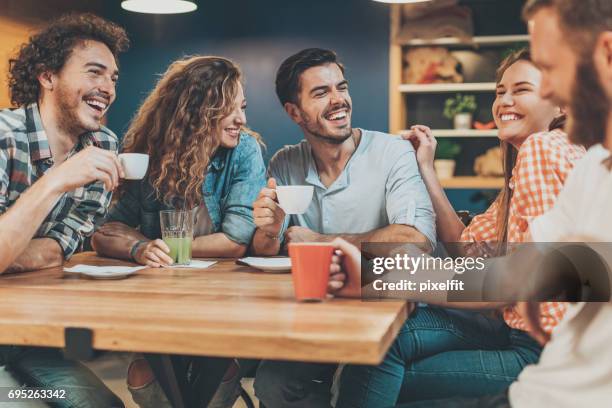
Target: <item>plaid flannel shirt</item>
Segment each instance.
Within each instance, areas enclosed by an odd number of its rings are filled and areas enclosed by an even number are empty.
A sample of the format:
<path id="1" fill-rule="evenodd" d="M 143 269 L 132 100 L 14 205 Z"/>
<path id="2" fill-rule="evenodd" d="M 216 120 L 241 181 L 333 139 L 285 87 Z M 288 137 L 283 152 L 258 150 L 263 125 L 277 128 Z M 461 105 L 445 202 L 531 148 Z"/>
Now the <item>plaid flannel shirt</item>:
<path id="1" fill-rule="evenodd" d="M 523 243 L 529 231 L 529 221 L 543 214 L 552 208 L 558 195 L 574 165 L 586 152 L 584 148 L 570 143 L 566 134 L 559 130 L 531 135 L 520 147 L 510 183 L 510 187 L 513 191 L 509 207 L 507 241 L 511 243 Z M 486 241 L 491 242 L 496 241 L 497 229 L 498 204 L 496 200 L 486 212 L 475 217 L 470 224 L 463 232 L 461 238 L 462 242 Z M 542 302 L 540 306 L 542 328 L 550 333 L 563 316 L 568 304 L 560 302 Z M 504 320 L 510 327 L 522 330 L 527 330 L 524 321 L 513 306 L 503 311 Z"/>
<path id="2" fill-rule="evenodd" d="M 30 186 L 51 169 L 54 164 L 48 140 L 41 119 L 37 103 L 16 109 L 0 110 L 0 214 L 4 213 Z M 96 223 L 106 216 L 112 193 L 105 190 L 102 182 L 94 182 L 62 195 L 36 233 L 35 238 L 50 238 L 56 240 L 62 249 L 65 259 L 69 259 L 74 253 L 80 249 L 85 238 L 93 234 Z M 115 152 L 118 150 L 118 139 L 109 129 L 103 127 L 98 131 L 83 134 L 70 153 L 69 157 L 90 145 Z"/>

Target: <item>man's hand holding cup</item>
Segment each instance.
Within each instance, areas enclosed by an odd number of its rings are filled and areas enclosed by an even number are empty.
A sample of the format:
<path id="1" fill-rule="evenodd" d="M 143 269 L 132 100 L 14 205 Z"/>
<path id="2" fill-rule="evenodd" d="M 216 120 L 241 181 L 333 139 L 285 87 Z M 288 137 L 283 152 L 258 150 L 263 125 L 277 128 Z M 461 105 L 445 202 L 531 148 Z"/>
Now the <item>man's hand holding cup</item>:
<path id="1" fill-rule="evenodd" d="M 282 228 L 285 217 L 285 212 L 279 205 L 276 190 L 277 186 L 275 178 L 270 178 L 267 183 L 267 186 L 261 190 L 257 199 L 253 204 L 254 212 L 254 221 L 256 226 L 268 236 L 276 238 L 278 237 Z"/>

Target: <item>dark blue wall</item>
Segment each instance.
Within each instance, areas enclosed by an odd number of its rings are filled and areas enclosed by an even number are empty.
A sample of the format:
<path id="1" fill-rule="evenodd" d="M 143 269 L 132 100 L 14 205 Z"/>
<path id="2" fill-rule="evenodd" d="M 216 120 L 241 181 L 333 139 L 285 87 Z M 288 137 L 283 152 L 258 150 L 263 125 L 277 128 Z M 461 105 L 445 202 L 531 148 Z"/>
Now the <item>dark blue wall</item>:
<path id="1" fill-rule="evenodd" d="M 262 134 L 268 147 L 266 159 L 285 144 L 293 144 L 303 138 L 299 128 L 289 120 L 276 98 L 274 91 L 274 77 L 277 68 L 284 58 L 305 47 L 321 47 L 334 49 L 346 66 L 354 105 L 353 126 L 386 131 L 388 127 L 388 80 L 389 10 L 387 5 L 367 0 L 198 0 L 199 8 L 196 12 L 182 15 L 161 16 L 131 13 L 121 9 L 118 1 L 108 6 L 105 16 L 124 26 L 130 34 L 133 46 L 121 59 L 118 97 L 109 114 L 109 127 L 120 135 L 124 133 L 132 116 L 142 100 L 151 89 L 158 75 L 164 72 L 170 62 L 185 55 L 194 54 L 222 55 L 239 63 L 246 77 L 247 113 L 249 125 Z"/>

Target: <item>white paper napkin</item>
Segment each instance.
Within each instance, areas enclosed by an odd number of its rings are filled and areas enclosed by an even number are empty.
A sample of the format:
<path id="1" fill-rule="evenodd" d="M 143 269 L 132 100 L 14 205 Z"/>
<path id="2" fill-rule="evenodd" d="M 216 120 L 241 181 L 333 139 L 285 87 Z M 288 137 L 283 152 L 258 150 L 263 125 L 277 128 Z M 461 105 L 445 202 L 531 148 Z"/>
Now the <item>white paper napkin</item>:
<path id="1" fill-rule="evenodd" d="M 186 268 L 201 269 L 205 269 L 217 263 L 217 261 L 192 260 L 191 261 L 189 265 L 171 265 L 167 267 L 172 268 Z"/>

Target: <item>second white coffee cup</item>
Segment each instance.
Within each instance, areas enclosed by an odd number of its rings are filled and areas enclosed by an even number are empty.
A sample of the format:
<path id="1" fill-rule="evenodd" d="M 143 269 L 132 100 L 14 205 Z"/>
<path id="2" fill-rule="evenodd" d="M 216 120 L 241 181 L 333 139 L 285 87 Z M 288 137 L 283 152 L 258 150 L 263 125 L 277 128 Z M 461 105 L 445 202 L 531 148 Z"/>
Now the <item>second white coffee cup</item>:
<path id="1" fill-rule="evenodd" d="M 149 159 L 149 155 L 145 154 L 137 153 L 123 153 L 118 156 L 124 171 L 125 175 L 125 179 L 132 180 L 138 180 L 142 179 L 145 175 L 148 168 Z"/>
<path id="2" fill-rule="evenodd" d="M 277 186 L 276 191 L 279 204 L 286 214 L 303 214 L 307 209 L 311 202 L 314 190 L 313 186 L 297 185 L 299 186 Z"/>

